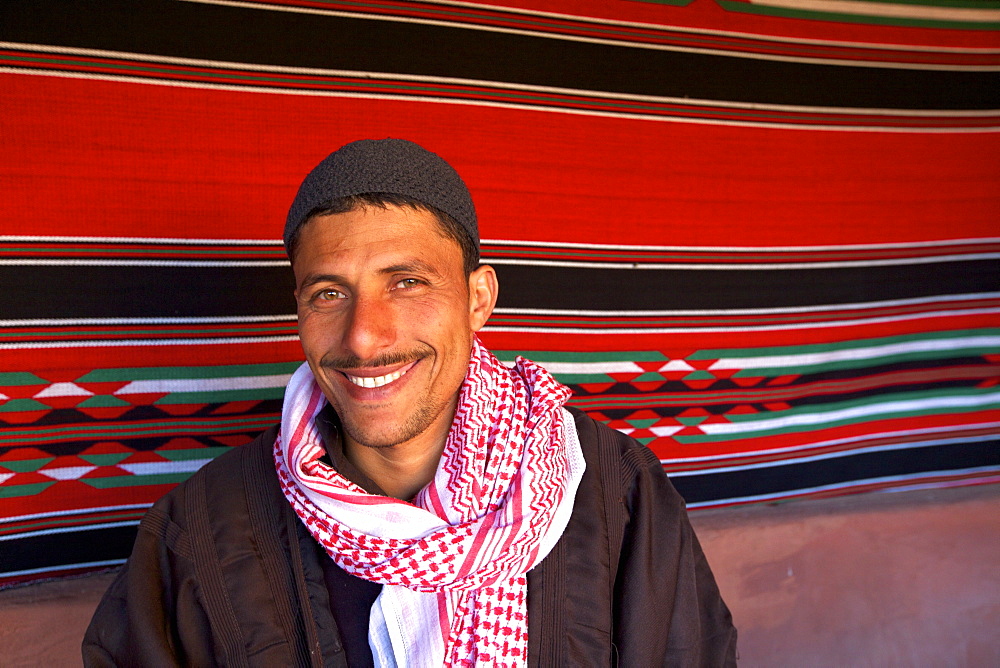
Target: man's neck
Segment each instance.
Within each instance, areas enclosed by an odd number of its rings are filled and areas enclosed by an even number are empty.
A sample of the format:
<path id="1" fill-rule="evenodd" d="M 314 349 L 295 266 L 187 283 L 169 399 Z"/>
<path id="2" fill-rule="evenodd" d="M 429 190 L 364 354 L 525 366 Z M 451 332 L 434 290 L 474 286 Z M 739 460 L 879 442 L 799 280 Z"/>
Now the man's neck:
<path id="1" fill-rule="evenodd" d="M 443 434 L 421 434 L 420 438 L 394 446 L 377 448 L 370 447 L 357 443 L 348 434 L 343 433 L 342 447 L 346 459 L 381 488 L 388 496 L 407 501 L 412 500 L 420 490 L 434 478 L 448 434 L 446 430 Z"/>

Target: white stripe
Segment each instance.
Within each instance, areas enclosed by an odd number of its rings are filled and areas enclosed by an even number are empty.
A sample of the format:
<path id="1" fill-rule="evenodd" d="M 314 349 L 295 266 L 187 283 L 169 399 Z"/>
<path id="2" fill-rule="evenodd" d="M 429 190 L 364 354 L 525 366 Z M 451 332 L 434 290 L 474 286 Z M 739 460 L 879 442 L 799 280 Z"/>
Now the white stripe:
<path id="1" fill-rule="evenodd" d="M 911 341 L 812 353 L 721 358 L 712 364 L 708 369 L 755 369 L 811 366 L 843 361 L 867 360 L 875 358 L 922 352 L 954 351 L 970 348 L 994 347 L 1000 351 L 1000 336 L 970 336 Z"/>
<path id="2" fill-rule="evenodd" d="M 898 443 L 866 447 L 794 458 L 785 458 L 772 461 L 720 467 L 705 468 L 693 470 L 669 471 L 668 475 L 672 478 L 688 476 L 760 469 L 847 457 L 862 454 L 913 449 L 935 446 L 961 443 L 978 442 L 989 439 L 981 435 L 946 439 Z"/>
<path id="3" fill-rule="evenodd" d="M 628 361 L 575 362 L 545 362 L 537 360 L 532 360 L 553 374 L 600 374 L 623 373 L 644 373 L 644 369 L 635 363 Z"/>
<path id="4" fill-rule="evenodd" d="M 724 327 L 714 327 L 624 328 L 602 327 L 587 328 L 577 327 L 498 326 L 485 325 L 483 332 L 512 333 L 578 334 L 628 334 L 632 335 L 651 334 L 675 334 L 694 333 L 735 332 L 790 331 L 795 330 L 853 326 L 868 324 L 894 323 L 929 318 L 976 315 L 992 315 L 1000 313 L 999 308 L 963 309 L 926 312 L 893 316 L 824 321 L 812 323 L 796 323 L 792 324 Z M 4 344 L 0 344 L 0 349 L 4 349 Z"/>
<path id="5" fill-rule="evenodd" d="M 739 121 L 708 118 L 601 111 L 515 103 L 492 100 L 476 100 L 442 97 L 393 94 L 380 94 L 280 88 L 155 79 L 145 77 L 27 69 L 6 66 L 0 68 L 0 72 L 30 76 L 44 76 L 85 80 L 94 80 L 206 90 L 221 90 L 237 92 L 322 97 L 418 102 L 490 108 L 497 108 L 603 118 L 619 118 L 635 120 L 729 127 L 767 128 L 814 131 L 925 134 L 990 134 L 1000 131 L 1000 124 L 981 127 L 900 127 L 889 125 L 869 125 L 805 124 L 764 121 Z M 844 107 L 844 113 L 852 114 L 857 110 Z"/>
<path id="6" fill-rule="evenodd" d="M 828 261 L 765 263 L 702 263 L 608 262 L 524 259 L 518 258 L 483 258 L 484 263 L 495 265 L 540 266 L 582 268 L 641 270 L 687 270 L 692 271 L 715 270 L 737 271 L 758 270 L 794 270 L 807 269 L 918 265 L 959 261 L 987 260 L 1000 259 L 1000 253 L 970 253 L 964 254 L 944 255 L 904 258 Z"/>
<path id="7" fill-rule="evenodd" d="M 167 266 L 190 267 L 267 267 L 290 266 L 290 262 L 286 260 L 175 260 L 161 259 L 157 260 L 127 259 L 67 259 L 33 258 L 21 259 L 0 259 L 0 266 Z"/>
<path id="8" fill-rule="evenodd" d="M 801 246 L 673 246 L 609 244 L 553 241 L 540 241 L 501 239 L 482 239 L 482 244 L 521 246 L 536 246 L 558 248 L 578 248 L 607 250 L 664 251 L 694 252 L 703 251 L 716 251 L 756 253 L 765 252 L 843 251 L 886 249 L 923 248 L 954 245 L 976 245 L 1000 243 L 1000 237 L 979 237 L 947 239 L 911 242 Z M 68 242 L 133 244 L 144 243 L 197 244 L 270 245 L 281 246 L 282 240 L 165 238 L 157 237 L 101 237 L 0 235 L 0 242 Z"/>
<path id="9" fill-rule="evenodd" d="M 167 379 L 134 380 L 113 393 L 115 395 L 158 393 L 199 392 L 216 392 L 220 391 L 285 387 L 292 373 L 271 375 L 213 378 Z"/>
<path id="10" fill-rule="evenodd" d="M 573 268 L 619 269 L 632 270 L 687 270 L 692 271 L 715 270 L 737 271 L 758 270 L 786 270 L 916 265 L 950 262 L 1000 259 L 1000 253 L 971 253 L 963 254 L 902 258 L 841 261 L 764 263 L 666 263 L 577 261 L 498 258 L 484 258 L 482 262 L 493 265 L 539 266 Z M 144 259 L 13 258 L 0 260 L 0 266 L 163 266 L 198 267 L 290 267 L 290 260 L 200 260 Z"/>
<path id="11" fill-rule="evenodd" d="M 65 348 L 96 347 L 189 345 L 220 345 L 285 342 L 298 341 L 299 337 L 295 335 L 285 336 L 250 337 L 208 338 L 182 339 L 155 339 L 76 341 L 48 342 L 0 343 L 0 350 Z"/>
<path id="12" fill-rule="evenodd" d="M 695 252 L 702 251 L 707 252 L 720 251 L 741 253 L 823 251 L 852 251 L 882 249 L 926 248 L 930 247 L 956 245 L 975 245 L 1000 243 L 1000 237 L 986 237 L 984 238 L 966 238 L 946 239 L 912 242 L 799 246 L 768 246 L 764 247 L 746 246 L 678 246 L 632 245 L 588 243 L 557 241 L 541 241 L 502 239 L 482 239 L 481 244 L 520 246 L 536 246 L 556 248 L 573 248 L 607 250 L 662 251 Z"/>
<path id="13" fill-rule="evenodd" d="M 193 473 L 212 460 L 211 458 L 206 458 L 202 459 L 190 459 L 173 461 L 151 462 L 143 462 L 130 464 L 126 463 L 120 463 L 116 466 L 137 476 L 148 475 L 183 473 Z"/>
<path id="14" fill-rule="evenodd" d="M 996 467 L 987 466 L 910 474 L 872 478 L 812 487 L 794 489 L 776 493 L 727 498 L 710 501 L 687 504 L 688 509 L 704 508 L 723 504 L 765 502 L 769 500 L 808 495 L 826 491 L 842 489 L 846 490 L 858 487 L 911 480 L 916 480 L 939 476 L 966 476 L 976 473 L 993 473 L 997 471 Z"/>
<path id="15" fill-rule="evenodd" d="M 914 400 L 889 401 L 841 409 L 734 423 L 702 423 L 697 427 L 710 436 L 745 434 L 762 431 L 800 427 L 811 427 L 837 421 L 884 416 L 918 410 L 926 412 L 941 410 L 980 407 L 1000 402 L 1000 393 L 989 393 L 981 395 L 949 397 L 930 397 Z"/>
<path id="16" fill-rule="evenodd" d="M 881 493 L 893 493 L 934 489 L 943 489 L 952 488 L 960 486 L 969 486 L 973 484 L 982 484 L 1000 482 L 1000 473 L 996 476 L 990 476 L 983 478 L 978 477 L 971 480 L 967 479 L 961 479 L 948 481 L 916 483 L 909 485 L 896 486 L 887 489 L 877 490 Z"/>
<path id="17" fill-rule="evenodd" d="M 125 521 L 69 527 L 62 527 L 22 533 L 18 533 L 11 535 L 0 536 L 0 542 L 5 541 L 49 535 L 80 532 L 108 528 L 113 528 L 129 526 L 137 526 L 140 520 L 129 520 Z"/>
<path id="18" fill-rule="evenodd" d="M 191 2 L 277 11 L 323 15 L 424 25 L 545 38 L 546 39 L 637 48 L 650 50 L 694 53 L 751 59 L 788 62 L 858 66 L 859 61 L 848 59 L 838 59 L 751 53 L 746 52 L 648 43 L 639 41 L 578 36 L 535 30 L 517 29 L 459 22 L 396 16 L 375 15 L 364 13 L 327 10 L 302 7 L 276 6 L 262 6 L 258 3 L 250 3 L 231 0 L 186 0 Z M 862 61 L 864 65 L 896 69 L 925 69 L 958 70 L 972 67 L 989 71 L 987 66 L 930 65 L 879 61 Z"/>
<path id="19" fill-rule="evenodd" d="M 900 4 L 892 2 L 868 2 L 856 0 L 750 0 L 751 4 L 759 6 L 827 13 L 941 21 L 982 22 L 1000 22 L 1000 10 L 955 6 L 931 6 L 909 3 Z"/>
<path id="20" fill-rule="evenodd" d="M 858 303 L 829 304 L 808 306 L 734 309 L 684 309 L 662 310 L 588 310 L 566 309 L 543 309 L 508 307 L 495 307 L 493 312 L 499 314 L 522 315 L 580 316 L 597 317 L 643 317 L 676 316 L 681 317 L 700 316 L 755 315 L 795 313 L 807 313 L 846 310 L 860 310 L 924 304 L 996 299 L 1000 299 L 1000 291 L 987 293 L 971 293 L 952 295 L 939 295 L 926 297 Z"/>
<path id="21" fill-rule="evenodd" d="M 0 235 L 0 242 L 29 243 L 44 243 L 48 242 L 59 243 L 65 242 L 76 243 L 110 243 L 133 244 L 164 244 L 187 245 L 258 245 L 281 246 L 283 242 L 279 239 L 219 239 L 195 238 L 130 237 L 60 236 L 42 236 Z"/>
<path id="22" fill-rule="evenodd" d="M 28 520 L 61 517 L 97 512 L 106 512 L 124 510 L 129 510 L 148 509 L 153 504 L 149 503 L 132 504 L 109 506 L 78 508 L 69 510 L 39 513 L 22 515 L 0 518 L 0 525 Z"/>
<path id="23" fill-rule="evenodd" d="M 87 397 L 94 396 L 94 393 L 71 382 L 55 382 L 46 387 L 33 396 L 33 398 L 59 397 L 78 396 Z"/>
<path id="24" fill-rule="evenodd" d="M 62 564 L 32 569 L 13 571 L 0 572 L 0 577 L 10 577 L 68 570 L 74 569 L 121 565 L 125 563 L 126 558 L 109 560 L 88 562 L 73 564 Z"/>
<path id="25" fill-rule="evenodd" d="M 98 468 L 95 464 L 85 466 L 69 466 L 50 468 L 43 468 L 37 471 L 37 473 L 60 481 L 75 480 Z"/>
<path id="26" fill-rule="evenodd" d="M 54 319 L 28 319 L 0 320 L 0 327 L 77 326 L 126 325 L 204 324 L 229 323 L 248 323 L 294 321 L 298 319 L 295 314 L 276 315 L 217 316 L 199 317 L 152 317 L 130 318 L 76 318 Z"/>
<path id="27" fill-rule="evenodd" d="M 978 423 L 941 426 L 891 431 L 884 431 L 872 434 L 866 434 L 821 441 L 811 442 L 799 445 L 712 455 L 692 456 L 660 460 L 664 466 L 726 460 L 736 457 L 752 457 L 766 455 L 783 454 L 821 449 L 835 446 L 886 438 L 898 438 L 981 429 L 991 429 L 1000 431 L 1000 422 Z"/>

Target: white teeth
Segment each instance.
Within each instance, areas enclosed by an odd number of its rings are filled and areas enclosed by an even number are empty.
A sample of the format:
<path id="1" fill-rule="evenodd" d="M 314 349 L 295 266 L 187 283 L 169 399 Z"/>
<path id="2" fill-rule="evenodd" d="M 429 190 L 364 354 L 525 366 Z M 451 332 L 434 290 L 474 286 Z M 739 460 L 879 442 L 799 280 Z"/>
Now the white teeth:
<path id="1" fill-rule="evenodd" d="M 358 386 L 366 388 L 375 388 L 383 386 L 396 380 L 405 374 L 407 370 L 400 370 L 383 376 L 375 377 L 357 377 L 345 374 L 352 383 Z"/>

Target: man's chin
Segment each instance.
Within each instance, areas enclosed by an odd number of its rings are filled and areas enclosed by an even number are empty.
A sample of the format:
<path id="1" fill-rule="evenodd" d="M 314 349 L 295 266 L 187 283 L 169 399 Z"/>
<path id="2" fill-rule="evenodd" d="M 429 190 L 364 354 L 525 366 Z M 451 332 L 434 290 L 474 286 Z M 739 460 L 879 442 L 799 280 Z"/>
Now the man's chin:
<path id="1" fill-rule="evenodd" d="M 372 449 L 390 449 L 395 447 L 412 439 L 417 434 L 411 435 L 404 433 L 373 433 L 367 430 L 352 429 L 345 424 L 344 428 L 350 441 L 360 446 Z"/>
<path id="2" fill-rule="evenodd" d="M 433 412 L 424 407 L 399 423 L 388 418 L 384 415 L 378 415 L 379 411 L 359 411 L 350 415 L 341 415 L 341 422 L 348 438 L 355 443 L 368 448 L 377 449 L 392 448 L 416 439 L 428 429 L 433 422 Z M 376 424 L 378 428 L 371 428 Z"/>

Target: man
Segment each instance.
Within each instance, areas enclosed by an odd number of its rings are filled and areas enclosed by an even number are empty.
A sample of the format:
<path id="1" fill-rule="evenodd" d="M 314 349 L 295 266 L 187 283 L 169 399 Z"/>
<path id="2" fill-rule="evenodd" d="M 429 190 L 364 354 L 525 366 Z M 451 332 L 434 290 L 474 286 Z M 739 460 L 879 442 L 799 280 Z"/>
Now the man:
<path id="1" fill-rule="evenodd" d="M 564 406 L 570 392 L 540 367 L 522 358 L 509 370 L 484 348 L 476 336 L 493 311 L 499 289 L 493 268 L 479 264 L 479 235 L 471 196 L 457 173 L 441 158 L 408 141 L 355 141 L 332 154 L 306 177 L 291 207 L 283 234 L 295 276 L 300 336 L 307 362 L 293 376 L 286 390 L 281 425 L 210 463 L 158 502 L 143 519 L 130 560 L 100 603 L 83 644 L 87 665 L 348 665 L 352 666 L 525 665 L 723 665 L 735 663 L 736 632 L 678 497 L 654 455 L 642 445 Z"/>

